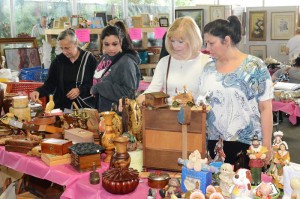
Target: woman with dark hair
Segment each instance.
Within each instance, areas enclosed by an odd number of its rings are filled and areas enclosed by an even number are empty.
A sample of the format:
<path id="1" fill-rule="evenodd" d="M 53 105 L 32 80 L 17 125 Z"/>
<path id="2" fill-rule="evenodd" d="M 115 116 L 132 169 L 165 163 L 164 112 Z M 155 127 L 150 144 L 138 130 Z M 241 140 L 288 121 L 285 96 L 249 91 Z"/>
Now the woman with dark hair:
<path id="1" fill-rule="evenodd" d="M 91 94 L 97 96 L 97 108 L 99 112 L 106 111 L 110 111 L 113 103 L 117 104 L 120 98 L 124 96 L 133 98 L 133 95 L 138 88 L 140 77 L 140 72 L 138 66 L 140 60 L 137 52 L 133 49 L 133 45 L 124 32 L 118 27 L 109 25 L 103 29 L 100 37 L 103 53 L 100 62 L 95 71 L 94 76 L 94 84 L 91 90 Z"/>
<path id="2" fill-rule="evenodd" d="M 237 45 L 241 40 L 241 24 L 239 20 L 236 16 L 230 16 L 228 20 L 218 19 L 207 24 L 204 28 L 204 37 L 207 48 L 213 60 L 206 65 L 200 78 L 200 95 L 204 95 L 205 93 L 209 93 L 209 101 L 212 109 L 208 112 L 207 119 L 208 149 L 212 156 L 215 145 L 220 138 L 224 140 L 224 151 L 226 155 L 225 162 L 234 164 L 238 153 L 243 150 L 246 155 L 246 151 L 251 144 L 252 137 L 256 135 L 262 140 L 262 144 L 271 152 L 272 120 L 272 99 L 273 97 L 271 77 L 266 66 L 262 60 L 254 56 L 245 54 L 238 49 Z M 265 160 L 269 160 L 269 155 Z"/>
<path id="3" fill-rule="evenodd" d="M 92 84 L 93 73 L 94 73 L 97 64 L 97 60 L 90 52 L 80 49 L 78 45 L 79 41 L 73 29 L 66 29 L 60 33 L 57 39 L 60 49 L 61 47 L 62 53 L 57 55 L 51 64 L 49 69 L 49 73 L 47 78 L 43 85 L 37 89 L 30 94 L 31 100 L 36 101 L 41 97 L 48 96 L 53 93 L 54 95 L 55 108 L 59 108 L 62 110 L 66 109 L 70 109 L 73 101 L 77 103 L 79 98 L 85 98 L 90 96 L 90 91 Z"/>

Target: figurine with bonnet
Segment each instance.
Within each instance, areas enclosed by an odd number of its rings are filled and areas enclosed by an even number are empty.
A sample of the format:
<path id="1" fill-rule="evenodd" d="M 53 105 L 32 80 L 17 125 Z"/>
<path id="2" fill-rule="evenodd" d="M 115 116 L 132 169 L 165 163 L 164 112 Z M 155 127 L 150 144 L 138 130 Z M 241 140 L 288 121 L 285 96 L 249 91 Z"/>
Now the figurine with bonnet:
<path id="1" fill-rule="evenodd" d="M 279 147 L 279 145 L 280 145 L 282 141 L 283 133 L 282 131 L 277 131 L 273 133 L 273 135 L 274 137 L 272 146 L 274 151 L 277 151 Z"/>

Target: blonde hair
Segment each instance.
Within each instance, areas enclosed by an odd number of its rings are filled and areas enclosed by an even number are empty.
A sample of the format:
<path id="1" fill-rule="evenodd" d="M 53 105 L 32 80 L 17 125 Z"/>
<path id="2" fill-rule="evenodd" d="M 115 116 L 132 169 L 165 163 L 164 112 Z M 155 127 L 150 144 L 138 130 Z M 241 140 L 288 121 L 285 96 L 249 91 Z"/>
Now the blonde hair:
<path id="1" fill-rule="evenodd" d="M 167 32 L 165 44 L 167 50 L 171 56 L 173 55 L 174 51 L 174 50 L 171 43 L 171 39 L 172 37 L 176 37 L 181 39 L 187 43 L 189 47 L 186 58 L 187 60 L 193 57 L 196 53 L 200 51 L 203 44 L 202 35 L 201 37 L 201 32 L 195 21 L 191 17 L 185 16 L 186 17 L 177 18 L 170 27 Z"/>

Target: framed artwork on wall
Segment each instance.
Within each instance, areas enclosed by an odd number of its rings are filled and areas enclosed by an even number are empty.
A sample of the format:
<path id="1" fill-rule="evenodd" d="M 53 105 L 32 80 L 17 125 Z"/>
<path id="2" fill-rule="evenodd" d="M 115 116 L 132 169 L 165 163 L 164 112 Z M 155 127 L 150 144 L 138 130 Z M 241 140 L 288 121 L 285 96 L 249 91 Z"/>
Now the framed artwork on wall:
<path id="1" fill-rule="evenodd" d="M 263 60 L 265 60 L 267 56 L 267 46 L 265 45 L 250 45 L 249 48 L 249 53 L 254 56 L 258 57 Z"/>
<path id="2" fill-rule="evenodd" d="M 162 27 L 168 27 L 169 25 L 168 18 L 159 18 L 159 26 Z"/>
<path id="3" fill-rule="evenodd" d="M 295 18 L 295 12 L 272 12 L 271 15 L 271 39 L 274 40 L 287 40 L 294 36 L 295 28 L 295 23 L 296 25 Z"/>
<path id="4" fill-rule="evenodd" d="M 107 24 L 107 17 L 106 12 L 94 12 L 94 17 L 101 17 L 103 21 L 105 27 Z"/>
<path id="5" fill-rule="evenodd" d="M 70 24 L 73 29 L 76 29 L 78 27 L 79 23 L 79 15 L 72 15 L 70 18 Z"/>
<path id="6" fill-rule="evenodd" d="M 4 53 L 6 60 L 6 64 L 7 68 L 14 70 L 20 70 L 23 68 L 27 68 L 37 66 L 41 66 L 40 56 L 39 55 L 38 48 L 6 48 L 8 49 L 4 49 Z"/>
<path id="7" fill-rule="evenodd" d="M 279 45 L 279 54 L 286 55 L 287 53 L 286 52 L 287 48 L 286 47 L 286 43 L 282 43 L 280 44 Z"/>
<path id="8" fill-rule="evenodd" d="M 267 16 L 267 12 L 265 11 L 250 11 L 249 14 L 249 41 L 266 41 L 266 32 Z"/>
<path id="9" fill-rule="evenodd" d="M 217 19 L 225 19 L 225 6 L 210 6 L 210 21 L 213 21 Z"/>
<path id="10" fill-rule="evenodd" d="M 193 18 L 200 29 L 201 30 L 203 30 L 204 24 L 204 9 L 176 9 L 175 12 L 175 18 L 177 18 L 185 16 L 189 16 Z"/>

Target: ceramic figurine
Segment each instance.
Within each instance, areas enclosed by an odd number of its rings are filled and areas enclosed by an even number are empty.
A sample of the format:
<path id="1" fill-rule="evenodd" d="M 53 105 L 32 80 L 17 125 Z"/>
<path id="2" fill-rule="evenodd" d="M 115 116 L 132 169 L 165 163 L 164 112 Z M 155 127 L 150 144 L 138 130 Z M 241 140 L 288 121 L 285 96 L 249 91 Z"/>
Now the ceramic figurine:
<path id="1" fill-rule="evenodd" d="M 220 177 L 220 187 L 222 191 L 223 196 L 227 197 L 229 198 L 230 196 L 229 189 L 234 185 L 233 180 L 233 176 L 234 178 L 235 172 L 233 171 L 233 167 L 232 165 L 228 163 L 223 163 L 220 169 L 219 179 Z"/>
<path id="2" fill-rule="evenodd" d="M 210 185 L 208 185 L 206 189 L 206 193 L 205 197 L 208 199 L 224 199 L 223 195 L 219 192 L 218 192 L 214 186 Z"/>
<path id="3" fill-rule="evenodd" d="M 190 196 L 190 199 L 205 199 L 205 197 L 203 193 L 199 190 L 196 190 L 192 192 Z"/>
<path id="4" fill-rule="evenodd" d="M 182 193 L 183 194 L 180 188 L 180 183 L 179 179 L 175 178 L 171 178 L 168 183 L 168 185 L 164 188 L 159 190 L 159 193 L 162 198 L 169 197 L 173 195 L 173 193 L 176 197 L 181 198 Z"/>
<path id="5" fill-rule="evenodd" d="M 262 199 L 271 199 L 270 193 L 271 194 L 272 192 L 272 188 L 270 184 L 268 183 L 266 183 L 262 182 L 257 189 L 255 194 L 256 196 L 261 198 Z"/>
<path id="6" fill-rule="evenodd" d="M 278 188 L 282 188 L 282 185 L 280 184 L 279 183 L 283 176 L 283 167 L 290 164 L 290 155 L 288 151 L 288 146 L 286 142 L 285 141 L 281 141 L 283 142 L 279 145 L 279 149 L 278 150 L 274 155 L 269 171 L 273 177 L 274 181 L 274 183 Z"/>
<path id="7" fill-rule="evenodd" d="M 261 175 L 262 169 L 264 165 L 264 160 L 266 157 L 266 153 L 268 152 L 267 148 L 261 145 L 257 135 L 254 135 L 252 139 L 252 144 L 247 151 L 247 153 L 249 156 L 250 162 L 249 160 L 249 165 L 251 172 L 252 178 L 253 180 L 252 185 L 259 185 L 261 182 Z"/>
<path id="8" fill-rule="evenodd" d="M 279 145 L 280 145 L 282 141 L 283 133 L 282 131 L 277 131 L 273 133 L 274 139 L 273 138 L 273 143 L 272 145 L 273 151 L 277 151 L 279 147 Z"/>
<path id="9" fill-rule="evenodd" d="M 214 162 L 224 162 L 226 157 L 226 155 L 223 150 L 223 141 L 220 137 L 219 140 L 216 144 L 214 150 L 215 155 Z"/>
<path id="10" fill-rule="evenodd" d="M 251 172 L 247 169 L 246 169 L 243 168 L 238 170 L 233 178 L 233 181 L 234 185 L 230 188 L 229 192 L 231 193 L 231 199 L 241 199 L 239 198 L 246 199 L 250 199 L 252 198 L 251 185 L 252 181 Z"/>
<path id="11" fill-rule="evenodd" d="M 300 178 L 297 178 L 295 177 L 291 179 L 290 183 L 291 187 L 293 190 L 292 194 L 291 195 L 291 199 L 300 199 Z"/>

